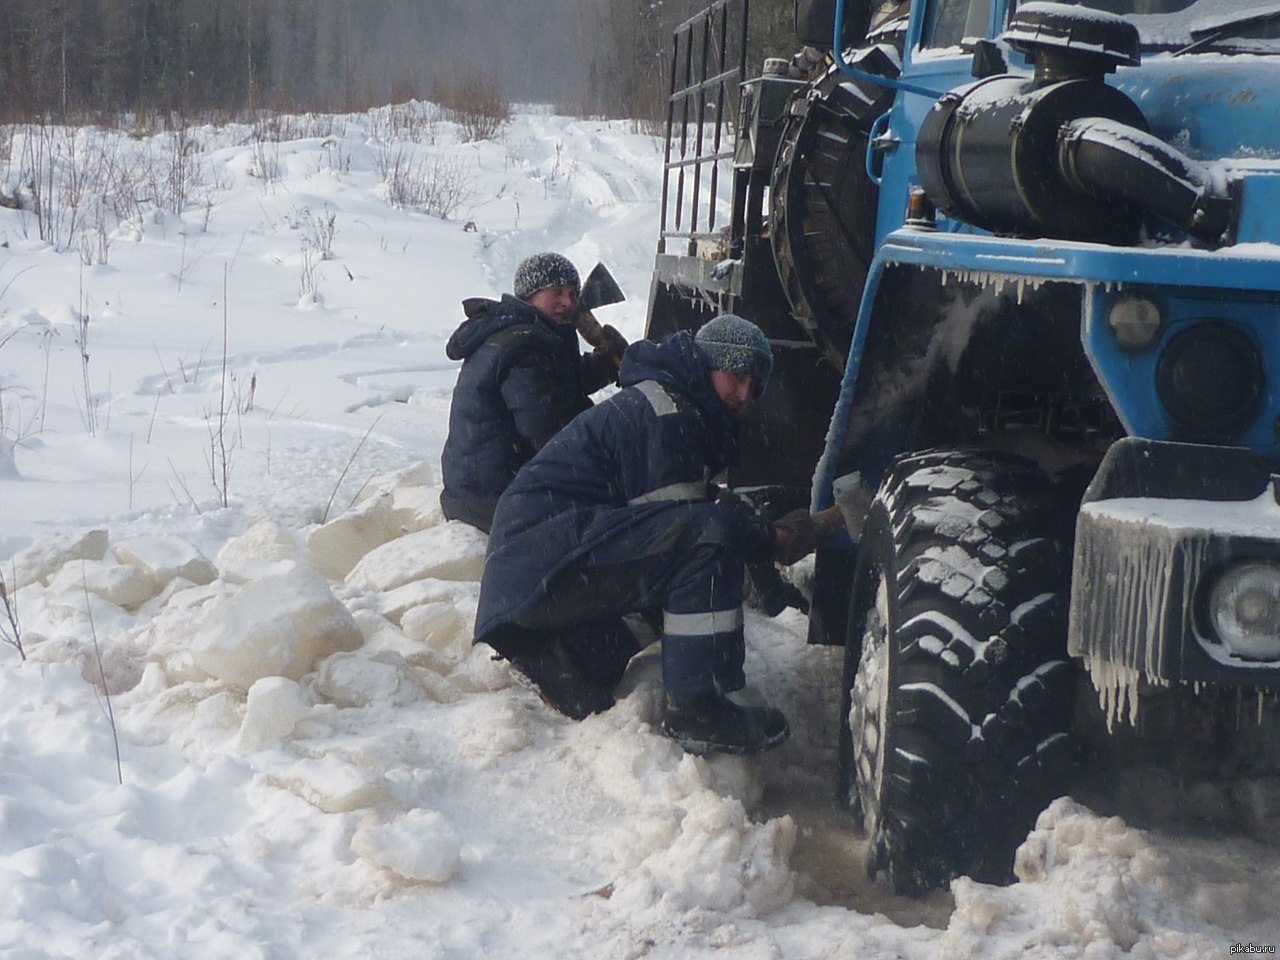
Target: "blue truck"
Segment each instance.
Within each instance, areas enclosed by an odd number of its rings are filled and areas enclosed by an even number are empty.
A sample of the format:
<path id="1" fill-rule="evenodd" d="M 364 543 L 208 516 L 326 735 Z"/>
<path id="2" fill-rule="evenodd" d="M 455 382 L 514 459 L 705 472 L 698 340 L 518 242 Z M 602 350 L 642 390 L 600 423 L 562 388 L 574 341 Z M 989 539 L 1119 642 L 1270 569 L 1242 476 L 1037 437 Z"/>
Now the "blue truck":
<path id="1" fill-rule="evenodd" d="M 838 504 L 846 528 L 815 556 L 808 638 L 845 647 L 836 791 L 867 829 L 870 872 L 885 872 L 898 892 L 921 892 L 962 874 L 997 883 L 1011 879 L 1014 851 L 1047 801 L 1071 789 L 1087 744 L 1140 731 L 1159 749 L 1205 741 L 1218 774 L 1260 770 L 1266 751 L 1246 728 L 1263 723 L 1267 693 L 1280 684 L 1280 3 L 1275 0 L 1084 0 L 1068 4 L 1003 0 L 794 0 L 798 53 L 764 59 L 744 0 L 717 0 L 676 29 L 670 67 L 663 206 L 647 333 L 653 339 L 730 310 L 758 322 L 775 346 L 775 379 L 747 423 L 736 487 L 805 490 L 815 511 Z"/>

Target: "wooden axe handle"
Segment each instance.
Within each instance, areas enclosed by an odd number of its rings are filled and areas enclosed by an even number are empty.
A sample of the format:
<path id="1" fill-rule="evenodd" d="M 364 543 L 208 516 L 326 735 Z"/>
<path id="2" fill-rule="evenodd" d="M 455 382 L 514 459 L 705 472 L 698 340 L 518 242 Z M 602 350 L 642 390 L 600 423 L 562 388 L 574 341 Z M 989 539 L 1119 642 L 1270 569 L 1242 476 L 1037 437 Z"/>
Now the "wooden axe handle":
<path id="1" fill-rule="evenodd" d="M 599 348 L 604 346 L 604 333 L 602 325 L 598 322 L 590 310 L 582 310 L 577 315 L 576 324 L 577 330 L 586 342 L 593 347 Z M 614 355 L 613 360 L 616 366 L 621 366 L 621 357 Z"/>
<path id="2" fill-rule="evenodd" d="M 577 330 L 586 342 L 593 347 L 599 347 L 603 345 L 604 333 L 601 325 L 590 310 L 582 310 L 577 314 L 576 324 Z"/>

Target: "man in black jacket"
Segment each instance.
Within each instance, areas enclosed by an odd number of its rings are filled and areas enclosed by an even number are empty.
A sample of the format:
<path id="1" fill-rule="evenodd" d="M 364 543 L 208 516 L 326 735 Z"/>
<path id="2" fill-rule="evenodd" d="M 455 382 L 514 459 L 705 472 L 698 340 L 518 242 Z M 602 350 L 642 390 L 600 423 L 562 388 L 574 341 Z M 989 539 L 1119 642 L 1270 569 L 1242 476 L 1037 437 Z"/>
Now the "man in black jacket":
<path id="1" fill-rule="evenodd" d="M 551 707 L 577 720 L 613 706 L 613 690 L 639 644 L 629 636 L 621 617 L 639 612 L 660 618 L 665 698 L 662 730 L 691 752 L 756 753 L 782 742 L 790 729 L 777 709 L 740 705 L 724 695 L 744 687 L 743 599 L 744 562 L 776 559 L 793 563 L 812 549 L 818 532 L 803 509 L 772 526 L 720 500 L 711 480 L 735 460 L 739 418 L 764 389 L 773 364 L 769 342 L 754 324 L 729 314 L 705 324 L 695 336 L 681 331 L 659 344 L 641 341 L 627 349 L 621 369 L 622 390 L 575 419 L 526 464 L 499 501 L 490 538 L 477 613 L 475 640 L 489 644 L 531 680 Z"/>
<path id="2" fill-rule="evenodd" d="M 474 297 L 463 302 L 466 318 L 445 346 L 449 358 L 464 361 L 453 394 L 448 435 L 442 455 L 443 489 L 440 502 L 446 518 L 462 520 L 488 533 L 498 499 L 524 463 L 577 414 L 591 406 L 589 395 L 617 378 L 617 365 L 610 353 L 620 354 L 626 343 L 613 331 L 616 343 L 582 357 L 579 352 L 575 325 L 580 287 L 579 275 L 570 260 L 556 253 L 540 253 L 524 259 L 516 270 L 512 293 L 496 301 Z"/>

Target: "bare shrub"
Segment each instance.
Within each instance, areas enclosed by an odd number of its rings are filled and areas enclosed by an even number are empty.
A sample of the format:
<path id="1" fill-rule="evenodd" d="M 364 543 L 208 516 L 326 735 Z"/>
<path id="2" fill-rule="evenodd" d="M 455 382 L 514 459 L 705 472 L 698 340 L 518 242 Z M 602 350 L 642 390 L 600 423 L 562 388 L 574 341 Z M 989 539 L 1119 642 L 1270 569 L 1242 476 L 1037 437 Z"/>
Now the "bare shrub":
<path id="1" fill-rule="evenodd" d="M 380 140 L 399 140 L 414 143 L 434 143 L 436 139 L 436 129 L 441 118 L 441 107 L 433 103 L 413 100 L 375 108 L 369 111 L 371 135 Z"/>
<path id="2" fill-rule="evenodd" d="M 472 172 L 462 159 L 438 154 L 423 154 L 401 144 L 383 145 L 374 160 L 386 186 L 388 202 L 394 207 L 418 209 L 446 220 L 464 203 L 474 195 Z"/>
<path id="3" fill-rule="evenodd" d="M 315 300 L 319 295 L 319 285 L 316 264 L 320 253 L 309 238 L 304 235 L 300 244 L 300 262 L 301 268 L 299 286 L 300 298 Z"/>
<path id="4" fill-rule="evenodd" d="M 424 172 L 421 208 L 428 213 L 448 220 L 459 206 L 471 199 L 474 194 L 472 172 L 460 158 L 437 155 L 427 161 Z"/>
<path id="5" fill-rule="evenodd" d="M 127 152 L 122 152 L 120 135 L 88 128 L 75 131 L 65 128 L 32 128 L 32 138 L 46 140 L 46 147 L 34 146 L 23 154 L 33 162 L 43 162 L 48 169 L 25 170 L 25 179 L 30 185 L 29 208 L 36 212 L 43 238 L 61 248 L 77 248 L 85 265 L 108 263 L 112 231 L 124 219 L 141 214 L 141 198 L 148 192 Z M 188 158 L 186 171 L 179 173 L 187 189 L 199 182 L 194 166 Z M 150 185 L 152 197 L 174 179 L 169 168 Z M 189 156 L 192 148 L 184 148 Z"/>
<path id="6" fill-rule="evenodd" d="M 252 154 L 249 175 L 259 180 L 266 186 L 280 179 L 282 170 L 280 160 L 280 151 L 281 131 L 278 117 L 264 117 L 255 121 L 251 140 L 252 144 Z"/>
<path id="7" fill-rule="evenodd" d="M 91 436 L 96 436 L 98 428 L 97 403 L 91 390 L 89 366 L 90 354 L 88 349 L 90 320 L 82 293 L 80 311 L 77 317 L 75 344 L 80 355 L 84 404 L 82 416 L 86 432 Z"/>
<path id="8" fill-rule="evenodd" d="M 15 648 L 22 660 L 26 661 L 26 656 L 22 641 L 22 631 L 17 609 L 16 599 L 11 596 L 6 586 L 3 570 L 0 570 L 0 605 L 3 615 L 0 619 L 0 641 Z M 16 575 L 16 570 L 12 564 L 11 569 Z"/>
<path id="9" fill-rule="evenodd" d="M 332 135 L 324 139 L 323 144 L 325 151 L 323 155 L 325 159 L 317 163 L 317 173 L 327 164 L 328 169 L 336 173 L 349 173 L 351 168 L 351 156 L 350 147 L 345 135 Z"/>
<path id="10" fill-rule="evenodd" d="M 197 156 L 198 146 L 189 125 L 184 122 L 171 132 L 169 143 L 168 161 L 169 169 L 164 185 L 164 208 L 178 216 L 183 212 L 194 191 L 203 181 L 202 173 Z"/>
<path id="11" fill-rule="evenodd" d="M 111 208 L 111 215 L 117 223 L 131 219 L 142 219 L 142 199 L 146 182 L 144 165 L 139 157 L 123 158 L 118 156 L 110 171 L 110 179 L 105 196 Z"/>
<path id="12" fill-rule="evenodd" d="M 35 214 L 39 238 L 59 248 L 77 243 L 86 207 L 93 203 L 94 198 L 106 192 L 110 169 L 114 163 L 107 138 L 99 139 L 88 132 L 80 133 L 70 128 L 41 122 L 23 127 L 18 179 L 26 186 L 26 197 L 18 196 L 18 208 Z"/>
<path id="13" fill-rule="evenodd" d="M 461 74 L 438 77 L 433 85 L 433 99 L 445 109 L 446 117 L 460 127 L 460 138 L 464 143 L 493 139 L 511 119 L 511 105 L 494 78 L 474 70 Z"/>
<path id="14" fill-rule="evenodd" d="M 229 438 L 230 429 L 229 418 L 234 409 L 228 407 L 228 390 L 231 385 L 231 374 L 229 370 L 228 341 L 229 322 L 227 301 L 228 287 L 228 272 L 224 267 L 223 290 L 222 338 L 221 371 L 217 411 L 205 411 L 205 418 L 209 436 L 209 447 L 207 460 L 211 481 L 223 508 L 230 505 L 229 488 L 233 470 L 233 459 L 239 436 L 238 432 Z"/>
<path id="15" fill-rule="evenodd" d="M 387 189 L 387 200 L 394 207 L 402 208 L 416 206 L 419 193 L 420 169 L 423 160 L 413 149 L 401 143 L 381 143 L 375 155 L 375 166 Z"/>
<path id="16" fill-rule="evenodd" d="M 292 215 L 286 214 L 285 219 L 291 229 L 299 231 L 302 235 L 302 245 L 314 251 L 321 260 L 333 260 L 333 241 L 336 234 L 336 212 L 326 204 L 325 209 L 319 213 L 312 213 L 309 207 L 294 208 Z"/>

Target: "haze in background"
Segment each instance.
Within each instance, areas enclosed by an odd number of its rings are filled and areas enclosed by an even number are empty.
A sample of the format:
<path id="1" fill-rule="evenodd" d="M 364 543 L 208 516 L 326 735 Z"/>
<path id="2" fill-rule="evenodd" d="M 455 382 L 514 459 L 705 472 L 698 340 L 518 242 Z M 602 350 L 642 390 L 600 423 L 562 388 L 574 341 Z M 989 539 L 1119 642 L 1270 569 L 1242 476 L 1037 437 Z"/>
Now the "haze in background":
<path id="1" fill-rule="evenodd" d="M 551 103 L 575 115 L 652 116 L 664 103 L 665 63 L 672 28 L 702 4 L 697 0 L 637 4 L 628 0 L 505 0 L 480 4 L 458 0 L 48 0 L 0 0 L 0 119 L 108 117 L 122 113 L 226 111 L 238 116 L 255 109 L 355 109 L 429 95 L 446 77 L 475 76 L 497 85 L 511 101 Z"/>

